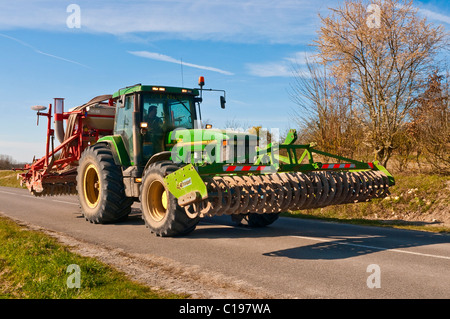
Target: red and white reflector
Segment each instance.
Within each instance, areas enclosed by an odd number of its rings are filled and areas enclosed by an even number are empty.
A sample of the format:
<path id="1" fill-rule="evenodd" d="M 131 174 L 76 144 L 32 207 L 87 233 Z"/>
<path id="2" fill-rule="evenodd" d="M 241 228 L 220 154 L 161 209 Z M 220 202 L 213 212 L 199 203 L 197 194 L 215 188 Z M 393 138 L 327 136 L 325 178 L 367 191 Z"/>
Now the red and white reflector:
<path id="1" fill-rule="evenodd" d="M 269 171 L 273 171 L 275 169 L 271 166 L 263 165 L 246 165 L 242 166 L 231 165 L 227 166 L 223 166 L 223 171 L 226 172 L 231 172 L 254 171 L 265 172 Z"/>
<path id="2" fill-rule="evenodd" d="M 324 169 L 340 169 L 355 168 L 355 164 L 348 163 L 345 163 L 341 164 L 323 164 L 321 168 Z"/>

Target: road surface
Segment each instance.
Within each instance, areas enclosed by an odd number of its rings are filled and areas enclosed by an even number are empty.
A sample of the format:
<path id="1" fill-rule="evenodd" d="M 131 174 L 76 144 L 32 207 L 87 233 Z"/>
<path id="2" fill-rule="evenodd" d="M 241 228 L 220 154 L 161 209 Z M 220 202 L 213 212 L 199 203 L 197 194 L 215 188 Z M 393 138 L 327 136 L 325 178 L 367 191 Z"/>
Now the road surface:
<path id="1" fill-rule="evenodd" d="M 135 276 L 153 285 L 159 285 L 158 280 L 166 282 L 160 285 L 167 288 L 172 284 L 177 292 L 186 292 L 198 297 L 217 298 L 227 297 L 260 298 L 450 298 L 450 236 L 425 232 L 360 226 L 299 219 L 281 218 L 272 225 L 262 229 L 252 229 L 233 226 L 229 216 L 204 218 L 190 236 L 175 238 L 159 238 L 150 233 L 141 218 L 139 209 L 135 209 L 125 222 L 107 225 L 97 225 L 89 223 L 80 215 L 77 196 L 34 197 L 23 189 L 0 187 L 0 212 L 4 215 L 31 225 L 36 225 L 94 247 L 102 247 L 104 260 L 122 258 L 121 267 L 126 271 L 133 270 Z M 225 295 L 228 288 L 233 294 Z"/>

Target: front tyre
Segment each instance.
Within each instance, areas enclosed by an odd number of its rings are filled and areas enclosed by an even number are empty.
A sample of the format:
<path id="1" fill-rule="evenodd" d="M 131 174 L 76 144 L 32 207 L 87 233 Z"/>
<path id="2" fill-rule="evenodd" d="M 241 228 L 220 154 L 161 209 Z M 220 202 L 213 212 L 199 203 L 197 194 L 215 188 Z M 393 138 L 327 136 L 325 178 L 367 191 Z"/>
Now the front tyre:
<path id="1" fill-rule="evenodd" d="M 170 161 L 162 161 L 150 165 L 146 170 L 143 177 L 140 194 L 142 217 L 150 231 L 158 236 L 167 237 L 186 235 L 194 230 L 199 221 L 199 218 L 191 218 L 186 214 L 185 210 L 178 205 L 178 201 L 169 191 L 164 181 L 165 176 L 177 170 L 179 167 Z"/>
<path id="2" fill-rule="evenodd" d="M 79 161 L 79 165 L 77 171 L 77 191 L 83 216 L 90 222 L 95 223 L 103 224 L 116 222 L 125 219 L 131 211 L 132 199 L 125 196 L 122 173 L 120 167 L 115 164 L 112 153 L 107 143 L 97 143 L 85 149 Z"/>

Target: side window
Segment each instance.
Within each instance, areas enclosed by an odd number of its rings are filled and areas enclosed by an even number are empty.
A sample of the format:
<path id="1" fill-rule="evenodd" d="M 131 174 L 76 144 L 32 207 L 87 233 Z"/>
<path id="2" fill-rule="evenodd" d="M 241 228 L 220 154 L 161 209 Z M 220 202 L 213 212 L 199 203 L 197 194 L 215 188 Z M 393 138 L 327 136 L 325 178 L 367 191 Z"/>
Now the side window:
<path id="1" fill-rule="evenodd" d="M 145 122 L 147 122 L 150 128 L 155 125 L 157 124 L 162 125 L 165 121 L 164 106 L 162 102 L 160 102 L 144 101 L 143 120 Z"/>
<path id="2" fill-rule="evenodd" d="M 125 97 L 124 101 L 122 103 L 118 102 L 116 107 L 115 126 L 115 134 L 121 135 L 127 150 L 131 159 L 133 158 L 133 119 L 134 99 L 134 95 L 130 95 Z"/>
<path id="3" fill-rule="evenodd" d="M 189 129 L 193 128 L 193 124 L 191 114 L 189 108 L 190 105 L 188 100 L 184 100 L 186 101 L 176 101 L 171 103 L 170 105 L 171 123 L 172 121 L 174 127 L 180 127 Z"/>

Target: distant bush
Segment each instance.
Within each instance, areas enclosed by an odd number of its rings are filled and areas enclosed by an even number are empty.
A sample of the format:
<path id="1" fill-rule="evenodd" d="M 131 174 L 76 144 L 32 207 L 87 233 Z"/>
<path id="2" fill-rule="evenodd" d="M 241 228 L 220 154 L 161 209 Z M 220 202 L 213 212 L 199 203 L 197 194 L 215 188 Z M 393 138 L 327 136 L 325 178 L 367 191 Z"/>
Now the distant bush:
<path id="1" fill-rule="evenodd" d="M 14 168 L 22 167 L 26 164 L 22 163 L 19 163 L 12 158 L 12 156 L 8 155 L 0 154 L 0 170 L 6 170 Z"/>

